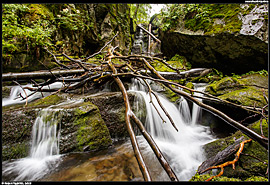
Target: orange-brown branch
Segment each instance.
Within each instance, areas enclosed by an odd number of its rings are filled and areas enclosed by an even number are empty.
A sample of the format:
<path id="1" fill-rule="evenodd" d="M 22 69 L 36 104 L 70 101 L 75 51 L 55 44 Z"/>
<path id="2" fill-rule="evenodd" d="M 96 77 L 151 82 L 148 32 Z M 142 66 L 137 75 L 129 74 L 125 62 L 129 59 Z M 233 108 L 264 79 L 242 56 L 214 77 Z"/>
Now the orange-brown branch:
<path id="1" fill-rule="evenodd" d="M 211 181 L 213 178 L 218 177 L 222 175 L 224 171 L 224 167 L 231 165 L 232 165 L 232 168 L 235 169 L 235 164 L 239 159 L 241 153 L 242 153 L 244 146 L 244 144 L 252 141 L 252 139 L 250 139 L 248 140 L 242 141 L 240 144 L 239 150 L 237 151 L 235 159 L 233 161 L 229 161 L 224 163 L 220 165 L 214 166 L 208 168 L 201 173 L 203 173 L 209 170 L 214 169 L 220 168 L 221 170 L 219 174 L 215 176 L 213 176 L 207 179 L 206 181 Z"/>

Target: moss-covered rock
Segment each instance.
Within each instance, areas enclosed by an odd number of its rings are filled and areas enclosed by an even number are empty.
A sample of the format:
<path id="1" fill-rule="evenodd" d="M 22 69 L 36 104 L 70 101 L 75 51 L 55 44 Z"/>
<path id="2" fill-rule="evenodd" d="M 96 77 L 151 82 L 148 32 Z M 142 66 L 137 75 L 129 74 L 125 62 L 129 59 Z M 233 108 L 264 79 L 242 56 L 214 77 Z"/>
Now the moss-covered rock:
<path id="1" fill-rule="evenodd" d="M 65 99 L 57 94 L 53 94 L 55 95 L 50 95 L 41 99 L 39 99 L 33 102 L 29 105 L 30 107 L 35 106 L 33 107 L 37 106 L 46 107 L 46 106 L 55 105 L 59 103 Z"/>
<path id="2" fill-rule="evenodd" d="M 259 176 L 254 176 L 250 177 L 244 180 L 247 181 L 269 181 L 267 178 Z"/>
<path id="3" fill-rule="evenodd" d="M 194 84 L 192 82 L 189 82 L 185 85 L 187 88 L 194 89 Z M 194 92 L 190 92 L 189 90 L 184 89 L 182 90 L 188 93 L 194 94 Z"/>
<path id="4" fill-rule="evenodd" d="M 119 139 L 128 137 L 129 135 L 126 128 L 125 117 L 125 106 L 122 94 L 121 92 L 102 92 L 104 93 L 92 94 L 94 95 L 85 96 L 85 101 L 89 101 L 95 104 L 99 108 L 100 112 L 101 115 L 105 122 L 105 123 L 109 130 L 111 137 Z M 145 106 L 144 104 L 140 105 L 139 104 L 140 108 L 138 109 L 137 105 L 135 104 L 136 98 L 140 98 L 141 97 L 137 97 L 135 93 L 129 92 L 128 91 L 129 100 L 131 105 L 134 112 L 142 121 L 146 119 L 146 115 Z"/>
<path id="5" fill-rule="evenodd" d="M 90 150 L 95 150 L 107 147 L 111 144 L 111 140 L 109 131 L 100 115 L 98 107 L 93 104 L 90 102 L 85 102 L 78 106 L 79 107 L 74 110 L 77 117 L 74 121 L 74 124 L 78 126 L 77 137 L 77 142 L 79 151 Z"/>
<path id="6" fill-rule="evenodd" d="M 16 110 L 8 111 L 3 111 L 2 114 L 2 161 L 6 160 L 26 157 L 28 154 L 30 148 L 30 144 L 32 127 L 36 118 L 38 111 L 38 109 L 20 109 Z"/>
<path id="7" fill-rule="evenodd" d="M 188 181 L 193 181 L 197 182 L 201 181 L 205 181 L 211 177 L 213 175 L 207 174 L 202 175 L 196 174 Z M 217 177 L 211 180 L 214 181 L 228 181 L 226 182 L 230 181 L 228 182 L 233 181 L 242 181 L 241 179 L 235 178 L 230 178 L 222 176 L 221 177 Z"/>
<path id="8" fill-rule="evenodd" d="M 218 81 L 212 83 L 206 87 L 206 92 L 207 92 L 215 96 L 217 96 L 221 99 L 229 101 L 238 104 L 246 106 L 253 106 L 262 107 L 268 103 L 266 101 L 263 95 L 268 96 L 268 75 L 263 75 L 256 73 L 252 74 L 244 75 L 241 77 L 240 75 L 238 78 L 234 77 L 225 77 Z"/>
<path id="9" fill-rule="evenodd" d="M 225 77 L 220 80 L 212 83 L 206 87 L 206 91 L 213 95 L 217 96 L 220 95 L 230 92 L 235 89 L 237 85 L 240 85 L 236 78 L 229 77 Z"/>
<path id="10" fill-rule="evenodd" d="M 58 124 L 61 132 L 60 143 L 59 141 L 60 153 L 89 150 L 96 150 L 107 147 L 112 143 L 109 131 L 104 122 L 96 105 L 95 105 L 90 102 L 83 102 L 80 100 L 73 102 L 69 101 L 63 103 L 64 98 L 58 95 L 52 95 L 42 99 L 29 103 L 29 106 L 25 108 L 19 107 L 5 110 L 2 114 L 3 118 L 2 123 L 2 142 L 3 160 L 26 157 L 30 148 L 30 144 L 32 127 L 40 110 L 49 106 L 54 105 L 50 109 L 50 113 L 42 116 L 44 122 L 54 120 L 53 123 Z"/>
<path id="11" fill-rule="evenodd" d="M 218 97 L 221 99 L 225 100 L 238 104 L 245 106 L 251 106 L 262 107 L 266 105 L 267 103 L 263 95 L 263 92 L 258 90 L 258 88 L 252 87 L 242 89 L 233 91 L 220 96 Z"/>

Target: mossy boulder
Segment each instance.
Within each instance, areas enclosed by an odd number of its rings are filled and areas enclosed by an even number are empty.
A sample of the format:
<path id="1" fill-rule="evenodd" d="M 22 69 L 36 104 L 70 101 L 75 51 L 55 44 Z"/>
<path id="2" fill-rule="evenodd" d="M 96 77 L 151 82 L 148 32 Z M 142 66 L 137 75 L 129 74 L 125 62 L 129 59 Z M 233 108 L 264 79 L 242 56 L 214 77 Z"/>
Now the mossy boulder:
<path id="1" fill-rule="evenodd" d="M 220 96 L 218 97 L 221 99 L 225 100 L 238 104 L 245 106 L 251 106 L 251 107 L 255 105 L 257 107 L 262 107 L 266 105 L 267 105 L 267 103 L 263 95 L 263 91 L 258 91 L 258 88 L 252 87 L 242 89 L 233 91 Z M 268 92 L 267 95 L 268 97 Z"/>
<path id="2" fill-rule="evenodd" d="M 110 134 L 112 138 L 121 139 L 125 138 L 129 136 L 128 132 L 126 128 L 125 117 L 125 106 L 122 94 L 121 92 L 104 92 L 100 93 L 86 96 L 84 98 L 85 101 L 89 101 L 95 104 L 99 108 L 100 112 L 101 115 L 105 122 L 105 123 L 109 130 Z M 128 95 L 130 103 L 134 112 L 142 121 L 143 122 L 146 118 L 146 112 L 144 102 L 139 102 L 141 103 L 140 108 L 136 107 L 136 103 L 135 105 L 136 98 L 140 98 L 134 93 L 128 91 Z"/>
<path id="3" fill-rule="evenodd" d="M 206 92 L 207 92 L 215 96 L 217 96 L 221 99 L 229 101 L 238 104 L 246 106 L 253 106 L 262 107 L 268 103 L 266 101 L 263 95 L 268 96 L 268 75 L 263 75 L 256 73 L 254 74 L 245 75 L 242 77 L 225 77 L 218 81 L 214 82 L 206 87 Z"/>
<path id="4" fill-rule="evenodd" d="M 24 105 L 12 106 L 4 110 L 2 114 L 3 119 L 2 120 L 2 159 L 6 160 L 25 157 L 27 156 L 30 148 L 32 127 L 39 113 L 42 109 L 50 106 L 50 113 L 45 115 L 43 118 L 44 121 L 49 120 L 54 120 L 54 123 L 60 125 L 58 126 L 61 130 L 59 146 L 60 148 L 60 153 L 90 150 L 97 150 L 108 147 L 112 142 L 109 131 L 105 123 L 100 114 L 98 107 L 90 102 L 82 102 L 82 100 L 70 101 L 65 100 L 62 96 L 56 95 L 52 95 L 42 99 L 29 103 L 27 107 L 22 107 Z"/>
<path id="5" fill-rule="evenodd" d="M 216 81 L 212 83 L 206 87 L 206 91 L 210 93 L 211 94 L 216 96 L 225 94 L 232 91 L 236 88 L 237 85 L 240 85 L 236 78 L 229 77 L 225 77 L 218 81 Z"/>
<path id="6" fill-rule="evenodd" d="M 41 99 L 39 99 L 35 101 L 30 104 L 31 107 L 39 106 L 40 107 L 44 107 L 52 105 L 55 105 L 59 103 L 64 100 L 66 99 L 61 96 L 57 94 L 53 94 L 55 95 L 50 95 Z"/>
<path id="7" fill-rule="evenodd" d="M 190 89 L 194 89 L 194 84 L 192 82 L 188 82 L 185 86 Z M 182 90 L 188 93 L 194 94 L 194 92 L 190 92 L 189 90 L 184 89 Z"/>
<path id="8" fill-rule="evenodd" d="M 74 111 L 76 118 L 74 121 L 74 124 L 79 127 L 77 133 L 77 144 L 79 151 L 91 150 L 95 150 L 108 147 L 112 142 L 109 131 L 104 122 L 99 112 L 99 111 L 98 107 L 90 102 L 84 102 L 77 108 Z"/>
<path id="9" fill-rule="evenodd" d="M 11 159 L 22 158 L 27 156 L 30 148 L 31 133 L 34 122 L 37 115 L 38 110 L 36 109 L 19 109 L 15 110 L 11 110 L 13 111 L 8 110 L 2 112 L 2 159 L 3 161 Z"/>

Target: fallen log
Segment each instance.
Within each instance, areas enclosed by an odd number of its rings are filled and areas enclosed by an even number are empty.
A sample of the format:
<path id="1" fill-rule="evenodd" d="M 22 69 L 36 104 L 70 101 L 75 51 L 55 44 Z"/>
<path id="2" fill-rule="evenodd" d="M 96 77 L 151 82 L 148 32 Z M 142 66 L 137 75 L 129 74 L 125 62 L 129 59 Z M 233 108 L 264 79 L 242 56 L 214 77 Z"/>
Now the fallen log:
<path id="1" fill-rule="evenodd" d="M 2 74 L 2 80 L 5 81 L 21 80 L 38 79 L 49 79 L 47 78 L 66 76 L 85 73 L 85 69 L 72 69 L 70 70 L 65 70 L 45 71 L 36 71 L 32 72 L 14 73 L 8 73 Z M 190 70 L 178 73 L 174 72 L 159 72 L 159 74 L 163 77 L 168 80 L 172 80 L 190 77 L 196 77 L 201 75 L 207 73 L 211 72 L 211 69 L 201 68 L 195 68 Z M 143 74 L 146 73 L 142 69 L 141 73 Z M 151 75 L 151 72 L 146 72 L 150 75 Z"/>
<path id="2" fill-rule="evenodd" d="M 204 171 L 212 166 L 214 166 L 218 164 L 220 164 L 226 161 L 237 151 L 239 147 L 241 142 L 245 140 L 244 137 L 245 136 L 243 136 L 236 140 L 234 144 L 228 146 L 228 147 L 221 151 L 216 154 L 216 155 L 209 158 L 202 163 L 199 167 L 197 172 L 200 174 L 204 173 Z"/>
<path id="3" fill-rule="evenodd" d="M 66 70 L 48 71 L 36 71 L 32 72 L 16 73 L 8 73 L 2 74 L 2 81 L 22 80 L 35 79 L 46 79 L 51 78 L 56 76 L 61 77 L 59 76 L 64 76 L 78 74 L 82 74 L 86 71 L 83 69 L 74 69 L 72 70 Z"/>

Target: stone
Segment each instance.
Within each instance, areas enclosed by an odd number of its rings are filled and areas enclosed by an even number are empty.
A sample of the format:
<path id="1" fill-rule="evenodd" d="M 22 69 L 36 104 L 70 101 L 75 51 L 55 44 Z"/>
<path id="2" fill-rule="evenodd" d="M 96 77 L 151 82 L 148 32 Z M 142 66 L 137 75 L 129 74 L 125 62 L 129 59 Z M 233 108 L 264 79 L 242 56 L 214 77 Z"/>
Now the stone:
<path id="1" fill-rule="evenodd" d="M 161 51 L 166 57 L 170 58 L 177 54 L 184 56 L 193 68 L 201 67 L 208 68 L 214 68 L 221 71 L 225 74 L 235 73 L 236 74 L 242 74 L 251 71 L 267 70 L 268 68 L 267 58 L 268 54 L 268 45 L 264 42 L 254 36 L 244 35 L 237 35 L 229 33 L 223 33 L 217 34 L 213 36 L 207 35 L 191 35 L 185 34 L 178 32 L 171 32 L 167 33 L 161 33 L 160 39 L 162 42 Z"/>

